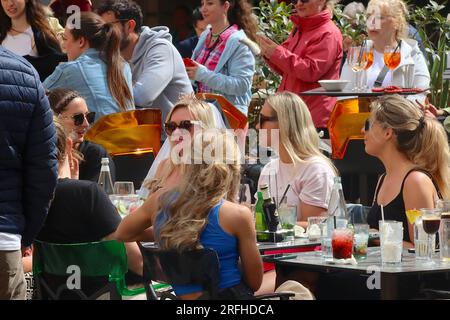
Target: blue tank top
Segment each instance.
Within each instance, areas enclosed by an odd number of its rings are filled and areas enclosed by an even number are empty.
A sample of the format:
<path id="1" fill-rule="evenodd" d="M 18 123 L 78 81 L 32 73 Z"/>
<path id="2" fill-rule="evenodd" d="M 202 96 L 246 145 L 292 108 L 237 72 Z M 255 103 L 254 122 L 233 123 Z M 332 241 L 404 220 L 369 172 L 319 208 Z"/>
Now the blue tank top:
<path id="1" fill-rule="evenodd" d="M 237 238 L 225 232 L 219 224 L 219 211 L 223 203 L 223 199 L 220 203 L 213 207 L 208 215 L 208 219 L 207 224 L 200 237 L 200 242 L 203 247 L 214 249 L 217 253 L 220 265 L 220 278 L 219 289 L 225 289 L 236 285 L 241 282 L 241 274 L 238 265 L 239 254 Z M 154 227 L 155 239 L 159 242 L 159 236 L 161 228 L 167 220 L 167 216 L 166 212 L 162 211 L 156 216 Z M 203 289 L 199 286 L 191 285 L 193 286 L 172 286 L 177 295 L 181 295 L 203 291 Z"/>

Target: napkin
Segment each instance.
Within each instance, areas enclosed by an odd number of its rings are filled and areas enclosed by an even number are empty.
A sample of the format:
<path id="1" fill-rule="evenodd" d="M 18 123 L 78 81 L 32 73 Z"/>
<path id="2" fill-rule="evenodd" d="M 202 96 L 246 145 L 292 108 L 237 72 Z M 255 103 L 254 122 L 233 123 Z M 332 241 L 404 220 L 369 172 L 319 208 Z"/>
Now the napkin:
<path id="1" fill-rule="evenodd" d="M 346 259 L 336 259 L 332 258 L 330 259 L 326 259 L 325 262 L 330 264 L 343 265 L 349 264 L 350 265 L 357 265 L 357 262 L 353 255 L 351 256 L 353 257 Z"/>
<path id="2" fill-rule="evenodd" d="M 294 236 L 300 238 L 302 238 L 307 237 L 307 233 L 306 235 L 305 230 L 303 227 L 296 225 L 294 227 Z"/>

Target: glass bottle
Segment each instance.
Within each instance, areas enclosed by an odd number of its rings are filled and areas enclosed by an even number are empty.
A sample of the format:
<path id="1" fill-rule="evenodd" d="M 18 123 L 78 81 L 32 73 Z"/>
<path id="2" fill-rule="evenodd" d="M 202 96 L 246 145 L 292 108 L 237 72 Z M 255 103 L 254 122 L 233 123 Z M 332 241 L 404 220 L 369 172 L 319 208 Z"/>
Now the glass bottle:
<path id="1" fill-rule="evenodd" d="M 276 205 L 272 198 L 270 194 L 269 188 L 267 184 L 261 186 L 261 190 L 264 202 L 263 203 L 263 208 L 264 216 L 266 219 L 267 226 L 269 231 L 272 232 L 276 232 L 278 228 L 279 224 L 279 217 Z"/>
<path id="2" fill-rule="evenodd" d="M 108 195 L 113 194 L 114 192 L 111 175 L 109 165 L 109 158 L 102 158 L 101 163 L 101 169 L 98 181 L 98 183 L 104 190 Z"/>
<path id="3" fill-rule="evenodd" d="M 338 227 L 346 227 L 348 220 L 348 214 L 344 196 L 340 177 L 334 177 L 334 181 L 328 206 L 327 232 L 327 236 L 331 237 L 333 230 Z"/>
<path id="4" fill-rule="evenodd" d="M 258 190 L 257 195 L 257 201 L 255 207 L 255 226 L 257 233 L 257 241 L 261 242 L 270 240 L 269 239 L 269 235 L 267 234 L 262 233 L 267 230 L 267 226 L 265 216 L 264 218 L 263 205 L 264 200 L 263 199 L 262 192 Z"/>

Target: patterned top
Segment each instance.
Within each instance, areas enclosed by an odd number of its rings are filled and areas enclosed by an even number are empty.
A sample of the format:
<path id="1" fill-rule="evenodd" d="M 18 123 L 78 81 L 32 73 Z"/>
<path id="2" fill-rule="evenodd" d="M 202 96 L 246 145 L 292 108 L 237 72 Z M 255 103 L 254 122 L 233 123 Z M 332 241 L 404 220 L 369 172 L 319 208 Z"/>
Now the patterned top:
<path id="1" fill-rule="evenodd" d="M 212 31 L 208 34 L 205 43 L 210 45 L 204 45 L 200 52 L 200 53 L 196 59 L 197 62 L 203 65 L 209 69 L 209 70 L 214 71 L 223 52 L 225 48 L 228 38 L 234 33 L 238 31 L 238 26 L 235 24 L 225 29 L 213 43 L 211 43 Z M 210 92 L 211 90 L 206 86 L 199 82 L 199 92 Z"/>

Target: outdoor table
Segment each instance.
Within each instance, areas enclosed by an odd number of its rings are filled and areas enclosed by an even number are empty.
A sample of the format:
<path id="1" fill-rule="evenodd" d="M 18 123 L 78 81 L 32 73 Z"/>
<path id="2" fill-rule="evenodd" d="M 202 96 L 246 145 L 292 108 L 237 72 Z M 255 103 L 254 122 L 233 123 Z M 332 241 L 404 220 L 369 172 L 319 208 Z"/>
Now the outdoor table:
<path id="1" fill-rule="evenodd" d="M 262 259 L 266 262 L 275 263 L 277 274 L 294 270 L 302 270 L 310 272 L 328 273 L 332 271 L 340 271 L 368 276 L 375 272 L 379 272 L 380 278 L 380 295 L 381 299 L 402 299 L 401 290 L 404 282 L 400 281 L 403 276 L 412 276 L 420 282 L 424 275 L 445 275 L 446 278 L 447 288 L 450 288 L 450 263 L 442 262 L 437 259 L 437 254 L 433 265 L 428 265 L 423 261 L 416 260 L 415 255 L 404 249 L 401 263 L 397 265 L 381 265 L 380 247 L 370 247 L 368 251 L 367 259 L 358 261 L 358 265 L 352 265 L 332 264 L 323 259 L 319 252 L 305 252 L 286 255 L 285 258 L 273 256 L 266 256 Z M 442 286 L 446 286 L 445 282 Z"/>
<path id="2" fill-rule="evenodd" d="M 311 241 L 307 238 L 296 238 L 292 241 L 287 241 L 275 243 L 273 242 L 257 242 L 258 248 L 261 254 L 271 254 L 282 252 L 296 252 L 311 251 L 316 247 L 321 245 L 320 241 Z M 302 249 L 304 250 L 297 250 Z"/>
<path id="3" fill-rule="evenodd" d="M 374 92 L 370 90 L 362 91 L 358 92 L 354 91 L 328 91 L 321 87 L 299 93 L 300 96 L 318 96 L 341 97 L 361 97 L 372 98 L 381 96 L 389 94 L 393 94 L 394 93 L 378 92 Z M 397 94 L 404 95 L 412 95 L 420 93 L 427 90 L 424 90 L 420 92 L 414 91 L 402 91 Z"/>

